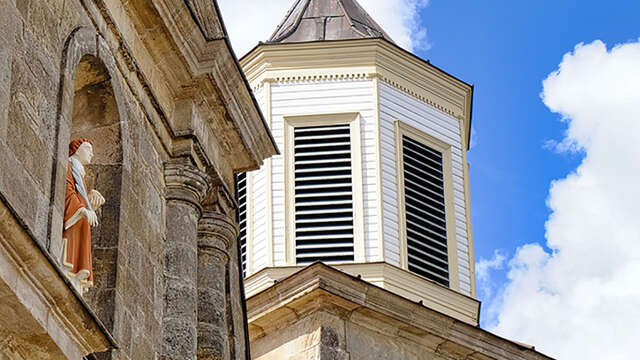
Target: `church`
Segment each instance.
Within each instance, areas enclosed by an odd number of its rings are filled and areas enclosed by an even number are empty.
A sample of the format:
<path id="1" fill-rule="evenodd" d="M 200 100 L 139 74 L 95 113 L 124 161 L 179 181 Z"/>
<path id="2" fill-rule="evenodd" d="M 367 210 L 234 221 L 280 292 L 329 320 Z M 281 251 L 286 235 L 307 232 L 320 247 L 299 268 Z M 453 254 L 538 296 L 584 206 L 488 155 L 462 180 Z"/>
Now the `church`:
<path id="1" fill-rule="evenodd" d="M 52 359 L 93 360 L 377 359 L 536 360 L 550 359 L 530 346 L 502 338 L 479 328 L 480 302 L 476 299 L 468 163 L 473 86 L 402 49 L 355 0 L 296 0 L 270 38 L 239 59 L 234 54 L 216 0 L 0 0 L 0 360 Z"/>

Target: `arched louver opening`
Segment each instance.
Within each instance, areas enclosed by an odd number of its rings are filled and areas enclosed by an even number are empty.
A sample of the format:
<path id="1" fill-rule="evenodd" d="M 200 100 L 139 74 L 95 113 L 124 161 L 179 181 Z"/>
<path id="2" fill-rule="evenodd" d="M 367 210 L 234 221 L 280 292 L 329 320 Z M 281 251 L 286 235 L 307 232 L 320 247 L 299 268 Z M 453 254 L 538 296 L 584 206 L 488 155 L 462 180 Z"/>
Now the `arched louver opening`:
<path id="1" fill-rule="evenodd" d="M 445 286 L 449 287 L 449 280 L 445 201 L 443 161 L 442 153 L 412 139 L 406 136 L 402 136 L 406 222 L 408 265 L 409 270 Z"/>
<path id="2" fill-rule="evenodd" d="M 237 214 L 239 226 L 239 234 L 238 239 L 240 246 L 241 263 L 243 274 L 246 278 L 247 258 L 247 173 L 240 173 L 236 175 L 236 192 L 238 207 Z"/>
<path id="3" fill-rule="evenodd" d="M 350 132 L 350 125 L 340 125 L 299 127 L 294 128 L 295 174 L 295 243 L 297 265 L 305 265 L 317 261 L 333 264 L 354 261 L 354 243 L 352 174 Z"/>

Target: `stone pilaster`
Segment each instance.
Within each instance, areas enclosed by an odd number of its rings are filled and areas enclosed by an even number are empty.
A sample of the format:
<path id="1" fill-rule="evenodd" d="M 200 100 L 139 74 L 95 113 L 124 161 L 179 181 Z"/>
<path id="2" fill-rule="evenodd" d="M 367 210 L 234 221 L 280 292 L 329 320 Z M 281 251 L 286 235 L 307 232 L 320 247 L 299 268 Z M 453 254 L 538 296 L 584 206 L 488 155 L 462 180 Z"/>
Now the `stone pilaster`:
<path id="1" fill-rule="evenodd" d="M 236 223 L 231 216 L 214 210 L 206 210 L 203 214 L 198 227 L 198 342 L 198 359 L 214 359 L 233 360 L 238 358 L 234 340 L 236 331 L 234 327 L 234 317 L 243 316 L 233 311 L 231 288 L 231 271 L 238 271 L 229 265 L 236 263 L 230 260 L 235 252 L 229 250 L 235 245 L 238 232 Z"/>
<path id="2" fill-rule="evenodd" d="M 197 318 L 198 222 L 202 214 L 202 200 L 211 187 L 211 180 L 208 175 L 192 165 L 184 163 L 166 163 L 165 168 L 167 230 L 165 243 L 164 274 L 165 297 L 163 319 L 163 338 L 162 359 L 170 360 L 195 360 L 197 351 Z"/>

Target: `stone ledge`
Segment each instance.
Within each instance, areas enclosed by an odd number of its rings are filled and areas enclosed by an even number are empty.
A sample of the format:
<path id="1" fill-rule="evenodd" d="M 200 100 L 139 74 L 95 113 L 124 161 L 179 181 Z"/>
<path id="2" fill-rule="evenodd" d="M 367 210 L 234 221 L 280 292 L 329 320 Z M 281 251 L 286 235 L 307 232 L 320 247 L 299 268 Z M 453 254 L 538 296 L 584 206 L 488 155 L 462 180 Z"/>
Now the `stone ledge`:
<path id="1" fill-rule="evenodd" d="M 90 353 L 104 351 L 111 347 L 117 346 L 104 327 L 72 289 L 50 259 L 22 227 L 5 203 L 0 200 L 0 303 L 4 309 L 0 313 L 0 335 L 11 340 L 8 349 L 14 354 L 29 359 L 78 359 Z"/>
<path id="2" fill-rule="evenodd" d="M 378 338 L 379 343 L 391 344 L 390 349 L 401 345 L 408 349 L 417 348 L 434 358 L 453 359 L 546 360 L 550 358 L 526 346 L 510 341 L 431 309 L 321 263 L 316 263 L 305 268 L 247 299 L 248 319 L 252 346 L 260 347 L 261 342 L 269 343 L 269 349 L 286 349 L 290 351 L 288 339 L 278 337 L 304 321 L 305 327 L 311 335 L 313 327 L 308 327 L 309 319 L 315 319 L 313 324 L 325 328 L 351 329 L 338 341 L 341 349 L 352 354 L 352 358 L 366 358 L 362 351 L 349 348 L 349 344 L 356 346 L 355 340 L 364 332 L 369 332 L 366 336 Z M 260 359 L 277 359 L 278 353 L 271 352 Z M 308 334 L 298 334 L 302 338 Z M 399 358 L 396 353 L 392 359 Z"/>
<path id="3" fill-rule="evenodd" d="M 383 262 L 374 263 L 351 263 L 335 265 L 333 267 L 353 276 L 356 276 L 374 285 L 392 292 L 414 302 L 421 302 L 427 307 L 474 326 L 479 325 L 480 302 L 472 298 L 393 265 Z M 285 267 L 265 268 L 247 278 L 245 284 L 247 295 L 250 297 L 270 287 L 273 283 L 291 275 L 304 268 L 299 266 Z"/>

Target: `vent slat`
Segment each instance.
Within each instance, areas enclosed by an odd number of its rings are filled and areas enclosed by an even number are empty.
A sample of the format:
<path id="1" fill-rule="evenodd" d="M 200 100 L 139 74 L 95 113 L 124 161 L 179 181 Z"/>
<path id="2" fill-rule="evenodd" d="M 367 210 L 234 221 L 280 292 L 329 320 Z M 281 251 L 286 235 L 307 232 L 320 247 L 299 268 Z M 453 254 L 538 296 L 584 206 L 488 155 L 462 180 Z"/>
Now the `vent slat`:
<path id="1" fill-rule="evenodd" d="M 318 196 L 318 193 L 322 195 L 323 196 L 329 197 L 338 196 L 351 196 L 352 193 L 350 191 L 346 191 L 344 192 L 322 192 L 307 194 L 296 194 L 296 202 L 298 202 L 298 199 L 301 198 L 315 197 Z M 327 189 L 327 191 L 330 191 L 330 189 Z"/>
<path id="2" fill-rule="evenodd" d="M 447 287 L 449 286 L 449 277 L 447 239 L 444 184 L 444 166 L 442 153 L 406 136 L 402 136 L 404 177 L 408 264 L 409 270 Z"/>
<path id="3" fill-rule="evenodd" d="M 297 258 L 308 258 L 325 257 L 346 256 L 353 256 L 353 251 L 328 251 L 324 252 L 320 251 L 315 251 L 315 252 L 307 254 L 303 253 L 299 253 L 297 254 Z"/>
<path id="4" fill-rule="evenodd" d="M 309 173 L 313 174 L 319 172 L 317 171 L 330 172 L 345 171 L 349 171 L 351 170 L 351 166 L 345 166 L 341 167 L 324 168 L 308 169 L 296 169 L 295 173 L 296 175 L 296 181 L 299 177 L 304 179 L 304 175 L 298 175 L 301 174 Z"/>
<path id="5" fill-rule="evenodd" d="M 308 223 L 326 223 L 327 219 L 325 218 L 319 218 L 317 219 L 299 219 L 298 218 L 297 223 L 303 224 Z M 353 217 L 332 217 L 331 220 L 334 221 L 353 221 Z"/>
<path id="6" fill-rule="evenodd" d="M 352 244 L 349 240 L 345 242 L 340 242 L 321 244 L 312 244 L 308 245 L 302 244 L 298 244 L 296 245 L 296 249 L 306 250 L 309 249 L 316 249 L 337 248 L 344 247 L 348 248 L 352 246 Z"/>
<path id="7" fill-rule="evenodd" d="M 297 242 L 308 240 L 317 240 L 344 239 L 349 239 L 349 241 L 352 241 L 352 235 L 346 234 L 348 235 L 338 234 L 330 234 L 314 235 L 310 235 L 300 234 L 296 236 Z"/>
<path id="8" fill-rule="evenodd" d="M 298 127 L 294 128 L 294 147 L 295 206 L 296 262 L 301 265 L 319 261 L 327 263 L 339 263 L 353 261 L 354 257 L 353 238 L 353 203 L 350 131 L 350 125 L 333 125 L 331 126 L 320 126 Z"/>
<path id="9" fill-rule="evenodd" d="M 350 151 L 348 150 L 334 150 L 332 151 L 322 151 L 303 153 L 296 153 L 295 157 L 297 158 L 301 157 L 316 156 L 325 156 L 346 155 L 350 155 Z"/>
<path id="10" fill-rule="evenodd" d="M 307 149 L 322 148 L 332 146 L 337 146 L 335 147 L 342 146 L 348 146 L 351 144 L 347 141 L 343 141 L 339 142 L 324 142 L 320 143 L 308 144 L 295 145 L 295 149 L 298 150 Z M 309 152 L 309 149 L 305 151 Z"/>
<path id="11" fill-rule="evenodd" d="M 313 206 L 336 205 L 348 205 L 352 204 L 352 200 L 350 198 L 349 200 L 345 200 L 327 201 L 318 201 L 310 202 L 305 205 L 309 206 Z M 296 208 L 300 207 L 297 205 L 303 206 L 302 204 L 298 204 L 297 203 Z"/>
<path id="12" fill-rule="evenodd" d="M 327 225 L 323 226 L 309 227 L 305 227 L 297 226 L 296 228 L 296 232 L 312 232 L 325 231 L 346 230 L 353 230 L 353 226 L 349 225 L 335 226 L 331 224 L 325 223 Z M 297 225 L 301 223 L 297 222 Z"/>

